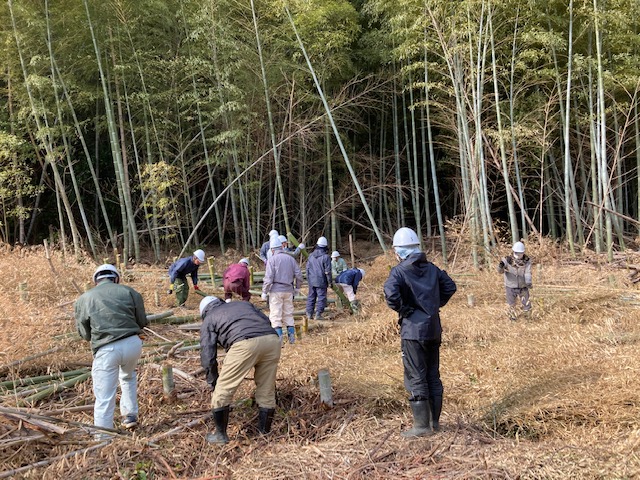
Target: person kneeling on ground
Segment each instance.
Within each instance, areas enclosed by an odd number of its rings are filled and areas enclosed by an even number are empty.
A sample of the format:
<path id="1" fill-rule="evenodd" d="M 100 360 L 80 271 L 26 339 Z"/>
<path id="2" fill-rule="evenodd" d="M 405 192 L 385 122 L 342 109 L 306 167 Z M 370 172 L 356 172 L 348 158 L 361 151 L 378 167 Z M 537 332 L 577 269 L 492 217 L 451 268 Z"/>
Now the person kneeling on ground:
<path id="1" fill-rule="evenodd" d="M 201 357 L 201 365 L 205 369 L 207 381 L 213 390 L 211 401 L 212 414 L 216 429 L 215 433 L 209 433 L 206 438 L 208 443 L 225 444 L 229 441 L 227 430 L 231 401 L 237 389 L 249 371 L 254 367 L 255 398 L 259 408 L 258 431 L 264 435 L 270 431 L 276 405 L 275 392 L 276 373 L 281 351 L 281 344 L 276 331 L 272 328 L 268 317 L 261 312 L 251 302 L 236 302 L 226 303 L 217 297 L 207 296 L 200 303 L 200 311 L 203 321 L 200 331 Z M 222 370 L 218 375 L 217 348 L 218 343 L 227 351 Z"/>

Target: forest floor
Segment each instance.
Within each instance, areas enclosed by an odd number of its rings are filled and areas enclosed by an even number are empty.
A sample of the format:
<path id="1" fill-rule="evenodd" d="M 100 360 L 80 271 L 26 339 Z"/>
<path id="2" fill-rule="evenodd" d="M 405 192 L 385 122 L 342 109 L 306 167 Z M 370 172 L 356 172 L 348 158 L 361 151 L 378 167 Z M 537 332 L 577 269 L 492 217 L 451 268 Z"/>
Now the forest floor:
<path id="1" fill-rule="evenodd" d="M 349 315 L 330 304 L 328 321 L 314 323 L 296 344 L 284 346 L 277 379 L 278 406 L 271 434 L 261 437 L 255 435 L 257 408 L 253 406 L 251 374 L 237 392 L 230 418 L 228 446 L 213 446 L 204 439 L 213 426 L 208 416 L 210 391 L 199 369 L 199 351 L 187 346 L 197 342 L 198 332 L 173 324 L 151 323 L 138 371 L 140 424 L 133 434 L 123 431 L 108 445 L 92 441 L 91 378 L 40 400 L 21 403 L 28 393 L 0 388 L 0 477 L 57 479 L 112 478 L 356 479 L 507 478 L 640 478 L 640 353 L 640 294 L 636 283 L 640 254 L 619 255 L 613 263 L 588 251 L 573 258 L 556 243 L 527 244 L 534 263 L 533 314 L 513 321 L 507 319 L 501 275 L 492 267 L 474 270 L 468 248 L 453 250 L 448 269 L 459 290 L 441 312 L 444 333 L 441 351 L 441 373 L 445 391 L 441 433 L 407 442 L 398 435 L 412 423 L 405 389 L 395 314 L 385 306 L 381 286 L 395 261 L 391 254 L 381 254 L 378 245 L 356 244 L 356 263 L 367 272 L 358 294 L 364 307 L 359 315 Z M 70 260 L 54 250 L 49 261 L 42 247 L 19 248 L 0 245 L 0 382 L 87 368 L 91 363 L 90 346 L 75 334 L 72 303 L 89 283 L 95 264 L 89 260 Z M 122 281 L 143 293 L 149 315 L 172 310 L 172 298 L 167 296 L 166 265 L 129 265 Z M 332 378 L 334 408 L 321 405 L 316 374 L 327 367 Z M 161 369 L 168 361 L 174 367 L 176 398 L 164 398 Z M 186 309 L 174 309 L 175 315 L 197 318 L 200 297 L 191 293 Z M 217 271 L 241 257 L 230 252 L 215 262 Z M 220 294 L 220 290 L 205 282 L 202 287 L 207 293 Z M 442 260 L 435 254 L 433 262 L 442 267 Z"/>

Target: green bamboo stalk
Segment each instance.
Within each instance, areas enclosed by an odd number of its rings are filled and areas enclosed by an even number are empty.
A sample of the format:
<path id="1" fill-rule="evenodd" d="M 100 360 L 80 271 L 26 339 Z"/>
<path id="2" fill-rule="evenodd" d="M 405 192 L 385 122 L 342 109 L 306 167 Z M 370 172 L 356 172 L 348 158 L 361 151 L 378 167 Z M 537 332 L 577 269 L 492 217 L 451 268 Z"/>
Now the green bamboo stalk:
<path id="1" fill-rule="evenodd" d="M 254 0 L 250 0 L 255 34 L 264 90 L 270 136 L 272 145 L 276 175 L 276 184 L 280 199 L 283 215 L 283 219 L 285 226 L 285 232 L 291 232 L 290 227 L 280 170 L 280 156 L 278 151 L 272 112 L 265 66 L 262 49 L 257 20 L 257 16 L 255 7 Z"/>
<path id="2" fill-rule="evenodd" d="M 59 383 L 55 383 L 45 390 L 41 391 L 18 402 L 18 406 L 27 406 L 50 396 L 60 391 L 74 386 L 90 378 L 91 374 L 92 373 L 88 372 L 74 377 L 70 379 Z"/>
<path id="3" fill-rule="evenodd" d="M 81 369 L 63 372 L 56 374 L 38 376 L 21 378 L 0 382 L 0 389 L 11 390 L 21 386 L 39 384 L 51 380 L 62 379 L 88 372 L 89 368 L 83 368 Z"/>

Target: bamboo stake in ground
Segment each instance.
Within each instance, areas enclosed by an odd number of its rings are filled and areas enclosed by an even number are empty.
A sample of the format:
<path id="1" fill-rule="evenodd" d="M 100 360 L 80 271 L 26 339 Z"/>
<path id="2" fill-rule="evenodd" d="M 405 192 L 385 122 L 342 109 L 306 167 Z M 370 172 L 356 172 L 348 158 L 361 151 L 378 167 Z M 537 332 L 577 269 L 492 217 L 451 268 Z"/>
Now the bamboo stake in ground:
<path id="1" fill-rule="evenodd" d="M 318 373 L 318 380 L 320 392 L 320 398 L 322 404 L 328 407 L 333 407 L 332 391 L 330 374 L 328 369 L 321 369 Z"/>
<path id="2" fill-rule="evenodd" d="M 175 384 L 173 374 L 173 370 L 171 364 L 167 362 L 162 365 L 162 372 L 163 392 L 165 401 L 170 403 L 174 400 L 176 395 L 175 388 Z"/>

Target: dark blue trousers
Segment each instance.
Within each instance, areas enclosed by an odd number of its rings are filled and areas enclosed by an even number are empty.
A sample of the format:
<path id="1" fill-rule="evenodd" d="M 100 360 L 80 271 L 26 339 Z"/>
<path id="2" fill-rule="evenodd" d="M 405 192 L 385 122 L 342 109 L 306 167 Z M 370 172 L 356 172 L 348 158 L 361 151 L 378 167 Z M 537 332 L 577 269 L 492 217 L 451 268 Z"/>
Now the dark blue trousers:
<path id="1" fill-rule="evenodd" d="M 316 313 L 322 314 L 326 308 L 327 302 L 327 287 L 317 287 L 309 286 L 309 292 L 306 305 L 306 313 L 310 316 L 312 316 L 315 308 Z"/>

